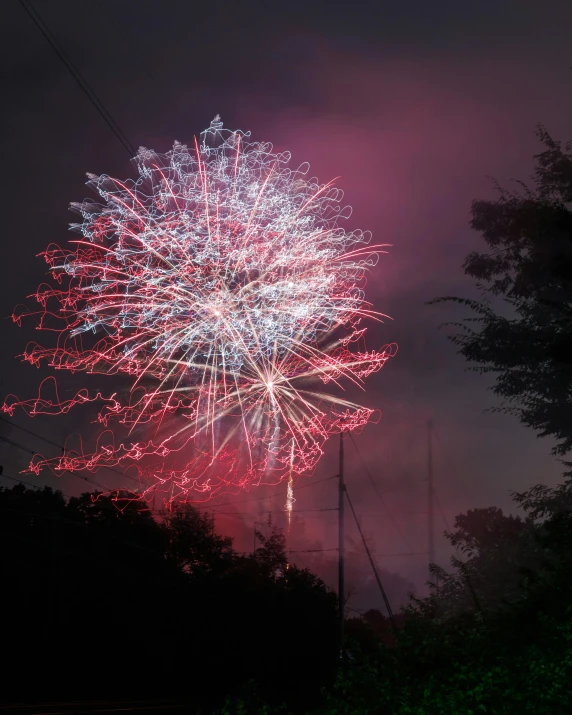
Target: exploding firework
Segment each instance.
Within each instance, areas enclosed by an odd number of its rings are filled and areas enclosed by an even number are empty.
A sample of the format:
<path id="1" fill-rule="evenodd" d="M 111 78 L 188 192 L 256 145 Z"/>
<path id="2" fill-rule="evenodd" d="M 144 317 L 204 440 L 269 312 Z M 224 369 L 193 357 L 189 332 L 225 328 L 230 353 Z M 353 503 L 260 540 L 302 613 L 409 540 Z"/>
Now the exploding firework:
<path id="1" fill-rule="evenodd" d="M 375 265 L 384 246 L 370 244 L 370 235 L 360 231 L 346 232 L 338 223 L 351 213 L 340 206 L 342 191 L 308 177 L 308 164 L 291 170 L 289 153 L 273 153 L 272 144 L 249 142 L 250 133 L 227 131 L 217 117 L 191 149 L 178 143 L 164 156 L 141 147 L 135 159 L 139 179 L 123 182 L 110 177 L 89 175 L 87 184 L 99 194 L 100 200 L 71 205 L 83 220 L 71 226 L 82 234 L 65 249 L 51 244 L 43 254 L 57 285 L 43 285 L 35 294 L 40 311 L 13 315 L 18 324 L 25 315 L 37 315 L 40 328 L 57 332 L 55 348 L 31 344 L 23 355 L 28 362 L 76 372 L 123 376 L 130 389 L 105 395 L 82 390 L 66 401 L 46 398 L 42 386 L 36 399 L 21 401 L 8 397 L 3 409 L 11 414 L 18 405 L 30 414 L 66 412 L 79 403 L 100 402 L 97 420 L 104 430 L 92 451 L 68 453 L 54 460 L 35 457 L 29 468 L 36 472 L 47 466 L 56 472 L 136 465 L 144 496 L 159 489 L 170 498 L 206 499 L 223 489 L 278 482 L 288 477 L 290 508 L 293 475 L 312 472 L 330 435 L 363 427 L 375 412 L 342 398 L 338 389 L 344 380 L 359 386 L 395 353 L 395 345 L 368 353 L 364 344 L 364 319 L 381 320 L 362 294 L 367 270 Z M 128 433 L 119 444 L 112 435 L 114 423 Z"/>

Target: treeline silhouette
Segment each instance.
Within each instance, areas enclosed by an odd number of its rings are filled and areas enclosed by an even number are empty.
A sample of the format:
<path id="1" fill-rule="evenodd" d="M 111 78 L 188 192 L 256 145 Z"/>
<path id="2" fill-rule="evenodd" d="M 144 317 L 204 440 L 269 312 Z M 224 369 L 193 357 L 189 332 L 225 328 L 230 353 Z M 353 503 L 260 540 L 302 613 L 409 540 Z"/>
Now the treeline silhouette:
<path id="1" fill-rule="evenodd" d="M 214 705 L 254 680 L 261 698 L 309 702 L 332 677 L 336 666 L 336 597 L 310 572 L 287 565 L 283 535 L 274 528 L 268 538 L 258 533 L 260 548 L 247 556 L 234 552 L 231 539 L 215 534 L 210 516 L 184 503 L 156 519 L 144 504 L 121 492 L 111 496 L 88 494 L 67 500 L 49 488 L 34 490 L 19 484 L 10 489 L 0 489 L 0 532 L 3 606 L 2 645 L 4 659 L 2 692 L 4 700 L 118 697 L 185 696 L 193 703 Z"/>
<path id="2" fill-rule="evenodd" d="M 456 517 L 453 532 L 445 534 L 457 552 L 450 571 L 434 566 L 435 580 L 429 598 L 415 599 L 396 616 L 398 630 L 393 633 L 386 618 L 376 609 L 346 621 L 348 660 L 340 662 L 337 650 L 337 597 L 312 573 L 287 564 L 283 535 L 275 528 L 267 538 L 258 533 L 261 546 L 249 555 L 234 552 L 231 539 L 215 534 L 210 516 L 185 503 L 158 517 L 125 492 L 110 496 L 87 494 L 66 501 L 60 492 L 28 489 L 22 485 L 0 490 L 3 683 L 3 700 L 185 697 L 191 712 L 218 713 L 374 713 L 442 715 L 449 713 L 572 713 L 572 482 L 553 489 L 538 486 L 513 497 L 526 516 L 506 516 L 499 508 L 475 509 Z"/>
<path id="3" fill-rule="evenodd" d="M 512 715 L 516 713 L 563 714 L 572 712 L 572 481 L 568 480 L 554 489 L 541 485 L 512 495 L 517 505 L 525 510 L 525 517 L 506 515 L 499 508 L 473 509 L 456 517 L 453 531 L 445 534 L 456 551 L 450 572 L 433 565 L 434 579 L 429 598 L 414 599 L 403 609 L 401 626 L 390 648 L 382 642 L 372 613 L 361 619 L 354 643 L 355 662 L 339 672 L 336 682 L 326 695 L 326 704 L 320 713 L 372 713 L 432 715 L 475 714 Z"/>

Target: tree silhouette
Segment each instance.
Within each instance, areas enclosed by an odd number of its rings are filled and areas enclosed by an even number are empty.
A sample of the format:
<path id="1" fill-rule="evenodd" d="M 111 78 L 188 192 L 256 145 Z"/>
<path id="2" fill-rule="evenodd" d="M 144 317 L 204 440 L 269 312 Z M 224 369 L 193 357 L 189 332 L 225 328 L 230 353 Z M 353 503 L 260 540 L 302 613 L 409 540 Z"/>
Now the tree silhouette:
<path id="1" fill-rule="evenodd" d="M 194 577 L 212 572 L 220 573 L 225 571 L 236 556 L 232 547 L 232 539 L 218 535 L 214 530 L 212 518 L 207 512 L 198 510 L 188 503 L 174 504 L 172 509 L 164 514 L 163 522 L 167 537 L 167 556 L 174 561 L 180 569 Z"/>
<path id="2" fill-rule="evenodd" d="M 128 492 L 84 494 L 67 502 L 61 493 L 47 489 L 36 491 L 19 485 L 11 489 L 0 488 L 0 562 L 3 574 L 2 601 L 3 608 L 2 641 L 6 658 L 3 687 L 5 698 L 46 698 L 117 697 L 181 695 L 211 707 L 251 682 L 268 699 L 310 702 L 332 678 L 336 665 L 336 598 L 314 574 L 287 564 L 283 536 L 276 528 L 253 554 L 236 554 L 229 539 L 216 534 L 209 515 L 187 503 L 178 505 L 158 517 Z M 23 666 L 28 674 L 26 690 L 19 689 Z"/>
<path id="3" fill-rule="evenodd" d="M 460 348 L 459 353 L 470 362 L 475 370 L 496 376 L 493 392 L 505 400 L 499 409 L 516 415 L 526 425 L 537 431 L 540 436 L 551 436 L 558 440 L 553 452 L 563 457 L 572 447 L 572 142 L 563 147 L 540 125 L 536 134 L 546 149 L 535 157 L 537 163 L 532 190 L 519 181 L 521 192 L 517 194 L 497 186 L 500 193 L 498 201 L 473 201 L 471 226 L 482 234 L 490 250 L 486 253 L 472 252 L 466 257 L 463 267 L 465 273 L 475 279 L 483 297 L 481 301 L 448 296 L 430 302 L 454 301 L 471 309 L 473 315 L 454 325 L 462 330 L 450 338 Z"/>

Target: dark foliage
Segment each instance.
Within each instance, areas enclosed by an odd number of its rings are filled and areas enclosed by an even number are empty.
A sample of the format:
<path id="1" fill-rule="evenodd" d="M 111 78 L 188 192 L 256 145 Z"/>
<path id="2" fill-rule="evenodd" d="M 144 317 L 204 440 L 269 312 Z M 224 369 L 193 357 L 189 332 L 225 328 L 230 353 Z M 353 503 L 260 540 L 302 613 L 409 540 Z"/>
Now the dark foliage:
<path id="1" fill-rule="evenodd" d="M 525 520 L 509 516 L 494 508 L 472 510 L 457 517 L 454 531 L 446 536 L 459 550 L 459 557 L 452 559 L 453 573 L 439 569 L 440 585 L 427 599 L 414 599 L 404 611 L 397 636 L 390 647 L 375 639 L 375 630 L 384 619 L 380 614 L 368 614 L 358 622 L 347 624 L 354 642 L 355 663 L 339 673 L 334 687 L 326 693 L 326 704 L 319 712 L 323 715 L 370 715 L 387 713 L 393 715 L 452 715 L 470 713 L 497 715 L 528 713 L 539 715 L 572 712 L 572 547 L 572 514 L 569 483 L 555 489 L 538 486 L 514 497 L 527 511 Z"/>
<path id="2" fill-rule="evenodd" d="M 276 702 L 312 702 L 322 685 L 331 681 L 336 664 L 336 599 L 312 573 L 286 566 L 283 538 L 275 531 L 254 554 L 243 556 L 233 551 L 231 540 L 215 534 L 209 516 L 185 504 L 157 520 L 140 502 L 130 500 L 128 494 L 109 496 L 86 494 L 66 502 L 60 493 L 51 490 L 35 491 L 17 485 L 12 489 L 0 489 L 0 542 L 3 607 L 2 611 L 3 699 L 141 697 L 176 695 L 212 705 L 243 688 L 245 683 L 255 682 L 261 698 Z"/>
<path id="3" fill-rule="evenodd" d="M 493 391 L 504 400 L 500 410 L 515 414 L 525 424 L 542 435 L 556 438 L 555 454 L 566 455 L 572 447 L 572 142 L 563 147 L 551 138 L 544 128 L 540 127 L 536 133 L 546 149 L 538 155 L 533 190 L 520 183 L 522 191 L 517 195 L 499 187 L 500 196 L 497 201 L 473 201 L 471 226 L 482 234 L 490 250 L 485 253 L 474 252 L 468 255 L 463 266 L 465 273 L 475 279 L 483 297 L 482 302 L 449 296 L 431 302 L 453 301 L 471 308 L 473 316 L 456 325 L 462 331 L 450 337 L 475 370 L 495 375 Z M 506 310 L 501 316 L 499 308 L 503 302 Z"/>
<path id="4" fill-rule="evenodd" d="M 525 510 L 525 518 L 509 517 L 496 508 L 471 510 L 458 516 L 448 539 L 458 549 L 451 573 L 439 569 L 439 585 L 427 599 L 416 599 L 398 616 L 396 634 L 381 612 L 373 610 L 346 623 L 351 657 L 343 668 L 336 663 L 336 601 L 317 577 L 286 564 L 283 536 L 275 529 L 267 539 L 260 533 L 260 548 L 246 556 L 233 552 L 231 542 L 215 533 L 209 517 L 185 504 L 158 520 L 126 494 L 115 498 L 86 494 L 67 503 L 58 492 L 27 490 L 22 486 L 0 491 L 3 582 L 3 692 L 5 699 L 185 696 L 193 709 L 223 713 L 273 713 L 433 715 L 474 712 L 507 715 L 517 712 L 543 714 L 572 711 L 572 507 L 569 482 L 554 489 L 538 486 L 513 497 Z"/>

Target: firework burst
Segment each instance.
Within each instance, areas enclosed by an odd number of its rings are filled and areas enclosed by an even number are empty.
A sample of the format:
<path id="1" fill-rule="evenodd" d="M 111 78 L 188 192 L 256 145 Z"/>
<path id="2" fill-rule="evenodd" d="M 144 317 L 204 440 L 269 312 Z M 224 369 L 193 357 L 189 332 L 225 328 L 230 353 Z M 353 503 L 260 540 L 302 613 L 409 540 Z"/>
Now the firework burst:
<path id="1" fill-rule="evenodd" d="M 57 332 L 55 348 L 29 345 L 23 357 L 34 365 L 46 361 L 52 368 L 128 377 L 129 394 L 92 395 L 85 389 L 67 401 L 42 396 L 24 402 L 9 396 L 3 409 L 11 414 L 18 405 L 32 414 L 67 411 L 77 403 L 101 402 L 97 419 L 105 430 L 94 449 L 53 459 L 35 458 L 29 469 L 77 470 L 136 465 L 144 495 L 160 489 L 171 498 L 208 498 L 221 489 L 276 482 L 313 469 L 330 434 L 361 428 L 375 413 L 330 392 L 344 379 L 360 386 L 396 352 L 394 344 L 369 353 L 364 347 L 364 319 L 381 320 L 363 295 L 366 271 L 375 265 L 384 246 L 370 244 L 370 235 L 360 231 L 346 232 L 338 223 L 351 213 L 340 206 L 342 191 L 308 177 L 308 164 L 291 170 L 289 153 L 273 153 L 272 144 L 249 142 L 249 133 L 226 131 L 217 117 L 191 149 L 178 143 L 164 156 L 141 147 L 135 160 L 140 178 L 122 182 L 108 176 L 89 176 L 88 184 L 101 199 L 71 205 L 83 220 L 71 226 L 82 234 L 69 249 L 51 245 L 43 254 L 57 285 L 41 286 L 35 295 L 41 310 L 13 316 L 18 323 L 25 315 L 37 315 L 40 328 Z M 129 435 L 118 445 L 111 430 L 113 423 L 123 425 Z"/>

